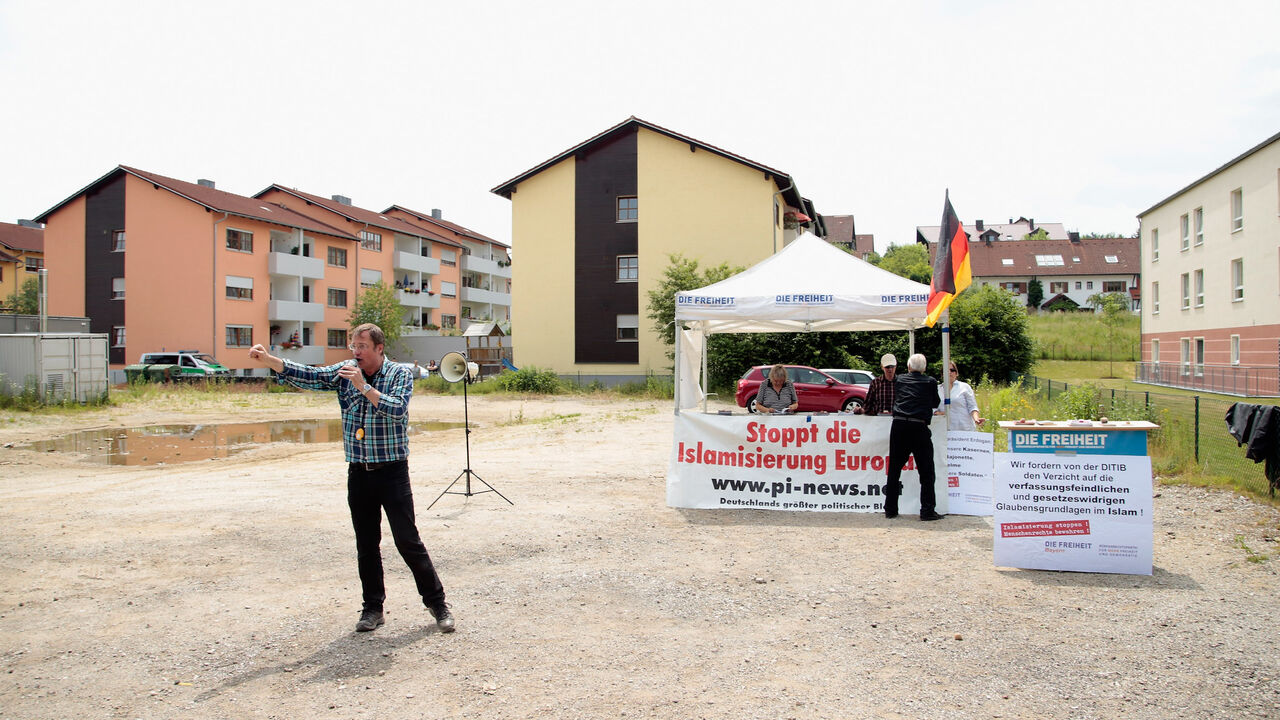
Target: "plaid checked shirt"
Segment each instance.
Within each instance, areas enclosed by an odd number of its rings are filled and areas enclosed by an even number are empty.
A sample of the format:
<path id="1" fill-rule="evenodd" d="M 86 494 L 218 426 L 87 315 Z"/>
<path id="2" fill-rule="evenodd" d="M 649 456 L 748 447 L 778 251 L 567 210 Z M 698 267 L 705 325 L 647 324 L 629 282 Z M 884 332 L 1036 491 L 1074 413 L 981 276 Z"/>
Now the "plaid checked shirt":
<path id="1" fill-rule="evenodd" d="M 881 376 L 876 378 L 870 383 L 864 405 L 864 414 L 877 415 L 883 412 L 892 412 L 894 400 L 894 383 Z"/>
<path id="2" fill-rule="evenodd" d="M 341 410 L 344 449 L 346 461 L 376 463 L 407 459 L 408 451 L 407 434 L 408 424 L 407 407 L 414 388 L 411 373 L 407 366 L 384 359 L 382 366 L 368 381 L 381 395 L 377 408 L 359 390 L 359 386 L 344 380 L 338 375 L 338 369 L 350 361 L 323 367 L 305 366 L 289 360 L 283 360 L 283 372 L 277 374 L 277 383 L 287 382 L 302 389 L 319 390 L 336 390 Z M 364 439 L 357 439 L 358 428 L 364 428 Z"/>

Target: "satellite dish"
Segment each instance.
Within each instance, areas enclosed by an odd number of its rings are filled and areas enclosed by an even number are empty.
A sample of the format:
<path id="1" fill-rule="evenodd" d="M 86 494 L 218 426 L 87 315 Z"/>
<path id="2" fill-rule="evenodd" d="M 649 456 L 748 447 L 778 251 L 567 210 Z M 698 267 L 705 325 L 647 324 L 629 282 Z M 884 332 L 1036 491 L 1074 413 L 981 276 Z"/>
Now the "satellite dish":
<path id="1" fill-rule="evenodd" d="M 441 359 L 439 365 L 439 374 L 448 382 L 457 382 L 463 379 L 468 373 L 468 364 L 465 358 L 461 353 L 455 352 L 450 352 Z"/>

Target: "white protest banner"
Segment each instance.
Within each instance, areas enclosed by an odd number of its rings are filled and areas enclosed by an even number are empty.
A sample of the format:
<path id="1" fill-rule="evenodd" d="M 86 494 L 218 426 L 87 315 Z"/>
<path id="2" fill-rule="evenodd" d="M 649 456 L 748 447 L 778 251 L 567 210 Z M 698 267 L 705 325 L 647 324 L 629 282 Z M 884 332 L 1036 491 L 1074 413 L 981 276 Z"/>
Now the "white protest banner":
<path id="1" fill-rule="evenodd" d="M 991 433 L 951 430 L 947 436 L 947 492 L 949 499 L 949 513 L 954 514 L 985 516 L 992 516 L 992 504 L 994 437 Z"/>
<path id="2" fill-rule="evenodd" d="M 1151 463 L 1149 456 L 1119 455 L 1063 455 L 1012 453 L 995 454 L 994 495 L 994 565 L 1003 567 L 1151 575 L 1153 543 Z"/>
<path id="3" fill-rule="evenodd" d="M 891 420 L 888 416 L 828 415 L 727 416 L 683 412 L 675 417 L 673 445 L 668 474 L 667 505 L 686 508 L 741 508 L 841 512 L 882 512 Z M 947 513 L 945 448 L 946 440 L 945 421 L 932 423 L 936 477 L 937 512 Z M 901 514 L 919 513 L 919 475 L 912 457 L 902 472 L 903 493 L 898 501 Z"/>

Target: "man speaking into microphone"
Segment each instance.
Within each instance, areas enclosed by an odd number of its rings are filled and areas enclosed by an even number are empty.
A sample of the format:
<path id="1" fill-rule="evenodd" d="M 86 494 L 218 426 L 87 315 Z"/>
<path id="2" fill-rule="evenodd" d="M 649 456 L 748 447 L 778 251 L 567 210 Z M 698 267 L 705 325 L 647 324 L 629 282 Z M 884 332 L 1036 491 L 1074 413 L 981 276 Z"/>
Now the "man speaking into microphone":
<path id="1" fill-rule="evenodd" d="M 384 624 L 385 587 L 380 549 L 382 513 L 384 509 L 396 546 L 414 576 L 418 591 L 441 632 L 453 632 L 456 624 L 445 599 L 445 592 L 417 530 L 407 462 L 408 404 L 413 392 L 413 380 L 408 367 L 385 360 L 385 336 L 378 326 L 367 322 L 354 329 L 349 347 L 355 360 L 324 367 L 307 366 L 271 355 L 261 343 L 250 348 L 249 357 L 272 370 L 280 383 L 286 382 L 303 389 L 336 391 L 341 409 L 344 451 L 348 466 L 348 499 L 356 540 L 358 565 L 363 597 L 362 615 L 355 628 L 359 632 L 372 631 Z"/>

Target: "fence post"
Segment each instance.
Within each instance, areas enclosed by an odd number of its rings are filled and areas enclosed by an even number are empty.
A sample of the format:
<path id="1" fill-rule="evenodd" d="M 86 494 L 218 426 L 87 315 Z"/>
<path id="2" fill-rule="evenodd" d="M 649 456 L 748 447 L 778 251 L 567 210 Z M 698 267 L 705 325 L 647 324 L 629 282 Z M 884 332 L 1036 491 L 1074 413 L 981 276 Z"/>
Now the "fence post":
<path id="1" fill-rule="evenodd" d="M 1149 410 L 1150 403 L 1149 394 L 1150 396 L 1150 391 L 1144 391 L 1145 399 L 1145 407 Z"/>
<path id="2" fill-rule="evenodd" d="M 1199 464 L 1200 432 L 1200 395 L 1194 396 L 1194 432 L 1195 436 L 1194 445 L 1195 461 Z"/>

